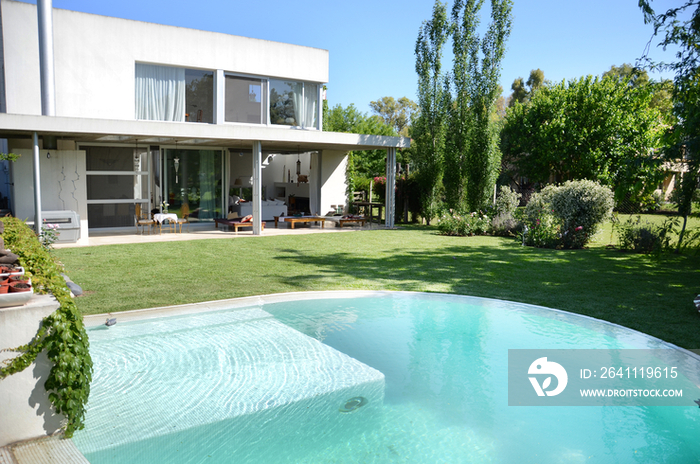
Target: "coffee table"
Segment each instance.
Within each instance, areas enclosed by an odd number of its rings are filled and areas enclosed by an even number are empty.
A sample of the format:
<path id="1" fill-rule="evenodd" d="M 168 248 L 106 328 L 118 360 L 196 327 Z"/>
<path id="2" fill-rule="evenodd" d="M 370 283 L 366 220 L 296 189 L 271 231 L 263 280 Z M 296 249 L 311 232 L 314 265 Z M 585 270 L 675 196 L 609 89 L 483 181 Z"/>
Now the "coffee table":
<path id="1" fill-rule="evenodd" d="M 326 218 L 318 216 L 306 216 L 296 217 L 290 216 L 288 217 L 284 217 L 284 222 L 287 222 L 291 224 L 291 229 L 294 229 L 296 223 L 304 223 L 317 222 L 321 222 L 321 227 L 324 228 Z M 282 219 L 281 217 L 278 219 Z"/>

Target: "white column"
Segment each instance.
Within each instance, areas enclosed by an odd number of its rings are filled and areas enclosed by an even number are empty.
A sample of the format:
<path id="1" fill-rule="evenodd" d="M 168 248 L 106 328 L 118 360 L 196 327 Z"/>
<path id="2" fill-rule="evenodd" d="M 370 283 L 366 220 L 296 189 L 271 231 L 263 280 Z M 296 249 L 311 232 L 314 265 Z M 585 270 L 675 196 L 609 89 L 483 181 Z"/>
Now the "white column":
<path id="1" fill-rule="evenodd" d="M 326 212 L 321 210 L 322 187 L 323 185 L 321 177 L 322 168 L 321 161 L 321 154 L 316 152 L 310 152 L 310 166 L 311 166 L 309 178 L 309 204 L 311 215 L 322 215 Z"/>
<path id="2" fill-rule="evenodd" d="M 253 235 L 261 235 L 262 231 L 262 223 L 261 219 L 262 207 L 262 185 L 261 181 L 262 165 L 262 149 L 260 141 L 254 141 L 252 153 L 253 157 L 253 202 L 252 206 L 253 224 Z"/>
<path id="3" fill-rule="evenodd" d="M 38 134 L 34 131 L 33 138 L 33 157 L 34 179 L 34 195 L 35 215 L 34 219 L 35 225 L 35 230 L 38 236 L 41 232 L 41 228 L 43 220 L 41 212 L 41 199 L 40 176 L 40 157 Z"/>
<path id="4" fill-rule="evenodd" d="M 224 70 L 216 70 L 214 74 L 214 96 L 213 94 L 214 120 L 214 124 L 223 124 L 225 121 L 225 108 L 224 104 L 225 94 L 225 77 Z"/>
<path id="5" fill-rule="evenodd" d="M 393 228 L 395 219 L 395 195 L 396 173 L 396 148 L 392 147 L 387 149 L 386 181 L 385 202 L 385 228 Z"/>

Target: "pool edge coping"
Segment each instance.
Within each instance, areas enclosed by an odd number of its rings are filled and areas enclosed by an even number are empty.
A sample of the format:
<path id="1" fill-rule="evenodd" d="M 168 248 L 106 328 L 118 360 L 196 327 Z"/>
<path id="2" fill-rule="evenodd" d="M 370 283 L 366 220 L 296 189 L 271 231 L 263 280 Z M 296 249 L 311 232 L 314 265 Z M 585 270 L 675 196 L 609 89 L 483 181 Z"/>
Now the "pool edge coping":
<path id="1" fill-rule="evenodd" d="M 595 323 L 602 323 L 617 329 L 641 335 L 669 348 L 681 351 L 700 362 L 700 354 L 640 331 L 615 323 L 583 314 L 522 302 L 477 296 L 435 292 L 406 291 L 396 290 L 331 290 L 325 291 L 290 292 L 250 296 L 185 304 L 88 315 L 83 316 L 83 321 L 86 327 L 93 327 L 104 325 L 106 319 L 117 318 L 125 322 L 150 319 L 160 317 L 185 315 L 211 311 L 244 308 L 253 305 L 260 305 L 290 301 L 296 301 L 318 299 L 383 296 L 396 295 L 422 295 L 442 298 L 467 299 L 472 299 L 512 303 L 527 308 L 542 310 L 562 315 L 579 317 Z"/>

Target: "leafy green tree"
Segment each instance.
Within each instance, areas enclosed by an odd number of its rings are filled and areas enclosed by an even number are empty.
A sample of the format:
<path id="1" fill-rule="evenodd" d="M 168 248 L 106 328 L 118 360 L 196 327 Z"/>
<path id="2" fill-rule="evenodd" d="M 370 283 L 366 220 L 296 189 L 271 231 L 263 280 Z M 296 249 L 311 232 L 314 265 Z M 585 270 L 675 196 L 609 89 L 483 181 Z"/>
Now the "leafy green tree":
<path id="1" fill-rule="evenodd" d="M 446 4 L 436 1 L 433 8 L 432 18 L 421 26 L 415 47 L 416 63 L 416 71 L 418 75 L 418 104 L 420 111 L 413 125 L 413 158 L 417 173 L 416 177 L 421 197 L 421 214 L 428 224 L 437 211 L 444 169 L 444 164 L 448 97 L 446 76 L 442 72 L 442 51 L 448 37 L 450 27 Z"/>
<path id="2" fill-rule="evenodd" d="M 545 83 L 544 72 L 539 68 L 535 70 L 532 70 L 528 79 L 527 84 L 530 89 L 530 94 L 538 89 Z"/>
<path id="3" fill-rule="evenodd" d="M 650 82 L 648 74 L 646 70 L 640 68 L 634 67 L 627 63 L 622 64 L 624 65 L 618 66 L 613 65 L 610 70 L 603 73 L 602 77 L 611 77 L 617 79 L 622 82 L 624 82 L 633 87 L 638 87 L 650 84 Z"/>
<path id="4" fill-rule="evenodd" d="M 479 25 L 479 12 L 485 0 L 455 0 L 452 11 L 452 39 L 454 62 L 451 84 L 453 88 L 454 101 L 450 103 L 449 136 L 445 159 L 444 181 L 446 202 L 450 207 L 461 209 L 465 206 L 472 211 L 480 210 L 491 196 L 500 164 L 500 154 L 497 141 L 497 129 L 492 119 L 498 94 L 501 62 L 505 52 L 505 43 L 511 31 L 512 0 L 491 0 L 491 21 L 482 39 L 477 32 Z"/>
<path id="5" fill-rule="evenodd" d="M 402 97 L 398 101 L 391 97 L 383 97 L 379 100 L 370 102 L 370 106 L 375 113 L 383 120 L 384 124 L 393 128 L 397 134 L 405 137 L 409 137 L 409 128 L 412 120 L 413 114 L 417 111 L 418 105 L 414 102 L 406 97 Z"/>
<path id="6" fill-rule="evenodd" d="M 651 86 L 631 87 L 626 80 L 621 81 L 613 77 L 599 78 L 588 77 L 543 87 L 535 93 L 527 105 L 519 105 L 509 108 L 502 134 L 501 148 L 507 163 L 514 166 L 518 174 L 538 183 L 557 182 L 578 179 L 594 180 L 613 188 L 617 201 L 641 198 L 655 189 L 661 174 L 660 161 L 653 151 L 659 146 L 662 127 L 660 113 L 649 105 L 653 94 Z"/>
<path id="7" fill-rule="evenodd" d="M 517 77 L 514 81 L 511 87 L 512 93 L 509 102 L 509 106 L 515 105 L 515 103 L 519 103 L 523 104 L 527 101 L 529 92 L 526 86 L 522 77 Z"/>
<path id="8" fill-rule="evenodd" d="M 626 83 L 632 87 L 652 86 L 653 96 L 650 105 L 661 112 L 667 124 L 675 124 L 675 119 L 672 114 L 672 94 L 673 86 L 672 82 L 668 80 L 664 80 L 657 82 L 650 80 L 647 72 L 644 68 L 635 67 L 626 63 L 620 66 L 611 66 L 610 70 L 603 73 L 602 77 L 610 77 Z"/>
<path id="9" fill-rule="evenodd" d="M 661 36 L 660 47 L 678 46 L 674 61 L 669 63 L 653 63 L 646 56 L 642 59 L 653 69 L 669 70 L 674 71 L 673 110 L 678 121 L 669 131 L 665 140 L 664 155 L 666 159 L 680 163 L 686 168 L 679 180 L 678 191 L 678 212 L 684 219 L 678 242 L 678 249 L 680 250 L 692 204 L 693 198 L 698 187 L 698 179 L 700 175 L 700 0 L 687 0 L 679 7 L 670 9 L 663 13 L 656 13 L 651 6 L 652 0 L 638 0 L 645 17 L 645 23 L 654 24 L 654 36 Z"/>
<path id="10" fill-rule="evenodd" d="M 511 87 L 512 93 L 509 99 L 508 106 L 512 107 L 517 103 L 525 104 L 534 92 L 547 82 L 544 77 L 544 72 L 539 68 L 535 70 L 531 70 L 529 77 L 526 83 L 524 82 L 522 76 L 515 79 Z"/>
<path id="11" fill-rule="evenodd" d="M 387 125 L 379 118 L 375 116 L 370 116 L 360 111 L 352 104 L 344 108 L 339 104 L 328 110 L 326 104 L 324 108 L 323 130 L 332 132 L 345 132 L 361 134 L 393 136 L 397 135 L 393 128 Z M 350 199 L 356 185 L 363 179 L 368 179 L 378 176 L 384 176 L 386 168 L 386 150 L 351 151 L 348 156 L 348 165 L 346 171 L 346 179 L 348 186 L 347 194 Z M 397 161 L 402 162 L 401 154 L 397 151 Z"/>

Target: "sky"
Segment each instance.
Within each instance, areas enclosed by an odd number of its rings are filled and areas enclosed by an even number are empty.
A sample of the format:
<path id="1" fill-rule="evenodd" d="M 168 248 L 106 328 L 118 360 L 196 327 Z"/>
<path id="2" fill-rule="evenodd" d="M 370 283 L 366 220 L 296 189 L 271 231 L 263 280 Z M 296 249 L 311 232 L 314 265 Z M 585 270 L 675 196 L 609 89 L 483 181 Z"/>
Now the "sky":
<path id="1" fill-rule="evenodd" d="M 268 0 L 261 2 L 230 0 L 200 0 L 196 3 L 182 0 L 53 0 L 53 7 L 57 8 L 295 44 L 328 50 L 330 63 L 327 98 L 330 106 L 354 104 L 361 112 L 371 113 L 370 102 L 387 96 L 417 100 L 417 77 L 415 71 L 415 42 L 422 23 L 430 18 L 434 2 L 427 0 L 372 0 L 336 1 L 307 0 L 299 3 L 283 0 Z M 519 77 L 527 78 L 531 70 L 541 68 L 546 78 L 553 82 L 578 78 L 589 74 L 600 75 L 613 65 L 632 64 L 641 56 L 652 36 L 653 28 L 645 24 L 637 0 L 514 0 L 512 29 L 502 64 L 501 85 L 507 98 L 514 80 Z M 657 60 L 672 61 L 673 53 L 652 45 L 650 56 Z M 654 0 L 652 5 L 657 11 L 680 5 L 682 0 Z M 649 74 L 653 79 L 672 78 L 670 74 Z M 443 60 L 443 69 L 452 68 L 447 54 Z"/>

